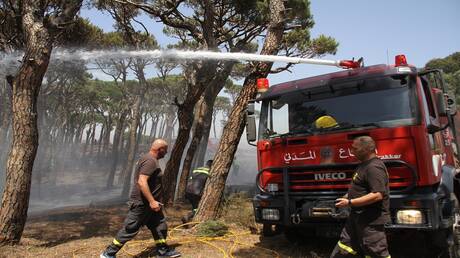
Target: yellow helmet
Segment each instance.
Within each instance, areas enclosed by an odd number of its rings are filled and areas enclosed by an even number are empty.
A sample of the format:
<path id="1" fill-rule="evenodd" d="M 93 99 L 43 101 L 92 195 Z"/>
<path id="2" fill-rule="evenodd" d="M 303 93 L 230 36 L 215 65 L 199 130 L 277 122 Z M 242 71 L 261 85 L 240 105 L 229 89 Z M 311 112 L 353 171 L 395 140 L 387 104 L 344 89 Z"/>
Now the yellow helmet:
<path id="1" fill-rule="evenodd" d="M 337 121 L 332 117 L 328 115 L 326 115 L 319 117 L 315 122 L 315 127 L 318 128 L 329 128 L 334 127 L 338 125 Z"/>

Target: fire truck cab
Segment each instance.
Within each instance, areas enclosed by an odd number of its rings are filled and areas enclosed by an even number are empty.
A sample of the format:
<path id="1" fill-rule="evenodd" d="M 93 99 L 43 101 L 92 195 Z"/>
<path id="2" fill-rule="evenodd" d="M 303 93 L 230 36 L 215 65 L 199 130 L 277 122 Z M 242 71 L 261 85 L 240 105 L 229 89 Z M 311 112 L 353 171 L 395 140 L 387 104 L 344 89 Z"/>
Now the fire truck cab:
<path id="1" fill-rule="evenodd" d="M 378 65 L 348 69 L 343 71 L 282 83 L 269 88 L 266 79 L 258 81 L 260 88 L 266 91 L 258 95 L 257 99 L 247 105 L 247 141 L 257 147 L 258 168 L 257 183 L 258 193 L 254 196 L 253 203 L 256 222 L 263 224 L 263 233 L 268 236 L 283 231 L 289 238 L 298 229 L 315 235 L 338 236 L 350 210 L 335 208 L 335 199 L 346 193 L 358 161 L 350 150 L 354 138 L 366 135 L 372 137 L 376 143 L 378 157 L 384 161 L 389 171 L 391 223 L 386 225 L 387 232 L 412 232 L 433 238 L 439 238 L 448 249 L 451 257 L 458 257 L 457 225 L 458 227 L 460 190 L 457 178 L 458 151 L 453 117 L 456 113 L 455 98 L 449 94 L 440 70 L 422 70 L 407 64 L 405 56 L 401 55 L 396 57 L 395 65 Z M 255 107 L 256 103 L 260 105 L 257 129 Z M 318 119 L 323 120 L 322 124 L 318 124 Z"/>

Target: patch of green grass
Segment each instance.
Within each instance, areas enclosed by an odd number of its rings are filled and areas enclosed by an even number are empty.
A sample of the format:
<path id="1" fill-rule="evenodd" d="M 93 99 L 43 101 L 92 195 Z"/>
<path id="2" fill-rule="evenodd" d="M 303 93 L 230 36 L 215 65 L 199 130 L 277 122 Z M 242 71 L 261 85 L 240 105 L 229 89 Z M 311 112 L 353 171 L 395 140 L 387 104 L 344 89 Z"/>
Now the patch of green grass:
<path id="1" fill-rule="evenodd" d="M 216 237 L 223 236 L 229 232 L 229 228 L 225 223 L 220 221 L 211 220 L 202 223 L 197 226 L 197 235 L 203 237 Z"/>

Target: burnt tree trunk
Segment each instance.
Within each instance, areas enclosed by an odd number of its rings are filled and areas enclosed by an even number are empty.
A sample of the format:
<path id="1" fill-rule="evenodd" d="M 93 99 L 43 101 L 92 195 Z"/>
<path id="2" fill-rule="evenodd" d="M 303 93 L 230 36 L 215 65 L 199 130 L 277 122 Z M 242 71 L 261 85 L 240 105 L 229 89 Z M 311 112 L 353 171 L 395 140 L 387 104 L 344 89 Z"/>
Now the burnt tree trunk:
<path id="1" fill-rule="evenodd" d="M 195 221 L 204 221 L 210 219 L 216 219 L 219 215 L 223 195 L 226 181 L 239 141 L 244 130 L 245 122 L 245 109 L 249 100 L 255 98 L 256 94 L 256 82 L 257 78 L 266 77 L 270 71 L 273 63 L 262 63 L 258 62 L 255 66 L 253 70 L 245 80 L 243 88 L 236 101 L 230 114 L 229 119 L 224 128 L 220 143 L 210 172 L 210 176 L 206 184 L 202 198 L 199 205 L 197 213 L 194 218 Z M 284 27 L 284 18 L 285 8 L 282 0 L 270 0 L 270 22 L 267 33 L 261 53 L 264 55 L 277 55 L 283 37 Z"/>

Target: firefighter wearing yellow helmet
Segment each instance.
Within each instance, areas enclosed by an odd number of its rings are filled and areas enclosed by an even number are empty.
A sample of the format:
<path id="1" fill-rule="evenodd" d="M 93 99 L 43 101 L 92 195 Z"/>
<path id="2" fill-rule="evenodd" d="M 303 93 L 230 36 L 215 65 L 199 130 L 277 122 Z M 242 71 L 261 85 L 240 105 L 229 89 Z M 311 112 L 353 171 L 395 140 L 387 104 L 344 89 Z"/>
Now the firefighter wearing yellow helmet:
<path id="1" fill-rule="evenodd" d="M 330 128 L 338 126 L 338 124 L 336 120 L 331 116 L 327 115 L 323 115 L 325 116 L 322 116 L 317 119 L 316 118 L 315 124 L 314 122 L 316 128 L 321 129 Z"/>

